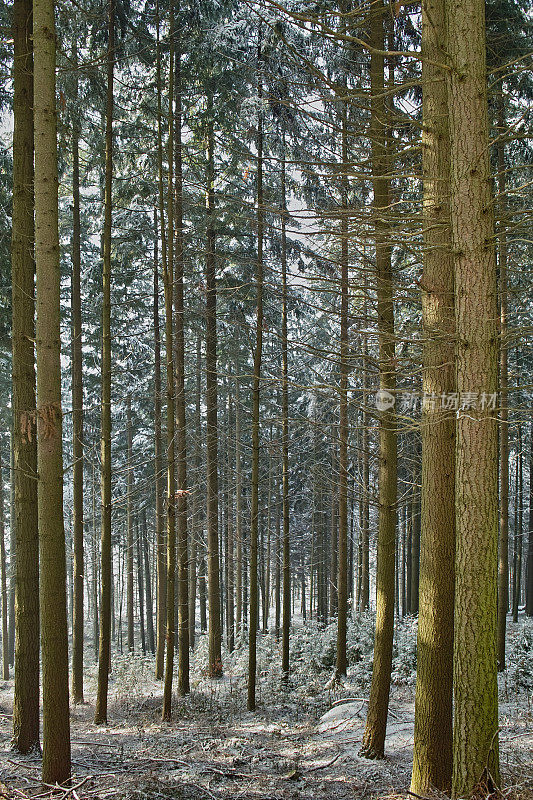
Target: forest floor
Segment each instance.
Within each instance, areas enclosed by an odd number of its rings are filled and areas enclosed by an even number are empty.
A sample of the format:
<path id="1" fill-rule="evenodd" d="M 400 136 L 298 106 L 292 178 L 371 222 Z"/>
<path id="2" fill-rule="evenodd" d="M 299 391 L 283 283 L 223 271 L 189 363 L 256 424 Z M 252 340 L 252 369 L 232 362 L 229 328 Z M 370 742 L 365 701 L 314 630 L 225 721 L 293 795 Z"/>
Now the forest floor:
<path id="1" fill-rule="evenodd" d="M 358 756 L 365 721 L 368 685 L 361 691 L 361 673 L 350 676 L 340 688 L 331 682 L 331 671 L 316 674 L 309 665 L 307 683 L 302 678 L 306 671 L 297 671 L 290 691 L 279 689 L 279 669 L 271 664 L 279 646 L 271 635 L 261 637 L 257 712 L 246 712 L 245 649 L 231 657 L 224 678 L 210 681 L 202 673 L 202 657 L 192 658 L 192 692 L 187 698 L 174 697 L 172 723 L 161 723 L 162 685 L 153 679 L 153 658 L 116 656 L 110 684 L 108 726 L 93 725 L 96 669 L 88 667 L 85 682 L 86 704 L 73 707 L 71 718 L 73 788 L 55 795 L 63 800 L 103 800 L 109 798 L 140 800 L 199 800 L 203 798 L 255 800 L 340 800 L 407 796 L 412 760 L 414 705 L 414 681 L 395 681 L 392 686 L 385 759 L 371 762 Z M 508 795 L 533 800 L 533 713 L 531 692 L 520 691 L 504 676 L 500 687 L 501 751 L 502 768 Z M 0 685 L 0 781 L 6 786 L 8 798 L 44 798 L 38 754 L 23 757 L 10 751 L 12 680 Z"/>

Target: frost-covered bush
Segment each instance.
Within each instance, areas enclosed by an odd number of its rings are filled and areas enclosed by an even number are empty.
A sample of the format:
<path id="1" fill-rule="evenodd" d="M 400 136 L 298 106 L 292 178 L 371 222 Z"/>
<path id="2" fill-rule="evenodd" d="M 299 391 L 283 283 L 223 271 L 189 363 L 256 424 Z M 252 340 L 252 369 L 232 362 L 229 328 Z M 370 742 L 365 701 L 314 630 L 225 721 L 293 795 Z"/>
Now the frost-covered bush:
<path id="1" fill-rule="evenodd" d="M 391 679 L 394 685 L 415 685 L 416 681 L 417 657 L 417 617 L 406 617 L 397 624 L 393 649 L 393 665 Z"/>
<path id="2" fill-rule="evenodd" d="M 529 691 L 533 690 L 533 619 L 526 618 L 522 623 L 509 651 L 509 659 L 508 678 L 510 685 L 513 685 L 517 691 Z"/>

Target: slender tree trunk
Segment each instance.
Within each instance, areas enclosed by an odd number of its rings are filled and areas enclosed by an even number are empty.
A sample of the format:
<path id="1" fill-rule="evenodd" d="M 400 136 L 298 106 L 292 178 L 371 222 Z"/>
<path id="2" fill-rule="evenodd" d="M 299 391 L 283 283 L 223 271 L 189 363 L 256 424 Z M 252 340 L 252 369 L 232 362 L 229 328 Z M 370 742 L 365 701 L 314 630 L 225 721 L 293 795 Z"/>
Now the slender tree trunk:
<path id="1" fill-rule="evenodd" d="M 39 745 L 39 554 L 37 507 L 37 451 L 33 420 L 35 407 L 34 326 L 34 270 L 33 251 L 34 233 L 33 210 L 33 94 L 32 3 L 28 0 L 14 0 L 13 10 L 14 66 L 14 92 L 12 254 L 12 343 L 14 510 L 12 520 L 15 537 L 15 675 L 13 721 L 13 746 L 22 754 Z"/>
<path id="2" fill-rule="evenodd" d="M 453 631 L 455 535 L 455 422 L 453 410 L 447 410 L 430 401 L 423 408 L 420 566 L 417 677 L 415 708 L 415 734 L 411 791 L 424 796 L 434 788 L 448 794 L 451 788 L 452 762 L 452 729 Z M 448 95 L 444 71 L 432 63 L 423 62 L 423 81 L 424 272 L 421 283 L 424 337 L 424 356 L 423 391 L 426 397 L 453 395 L 455 391 L 454 349 L 454 281 L 451 242 L 449 197 L 450 143 L 447 113 Z M 426 57 L 433 62 L 444 63 L 445 16 L 443 0 L 424 0 L 422 8 L 423 46 Z"/>
<path id="3" fill-rule="evenodd" d="M 4 508 L 4 489 L 2 471 L 1 450 L 0 452 L 0 558 L 1 580 L 1 601 L 2 623 L 2 672 L 3 680 L 9 680 L 9 662 L 8 619 L 7 572 L 5 545 Z"/>
<path id="4" fill-rule="evenodd" d="M 203 514 L 199 491 L 195 489 L 194 496 L 193 529 L 191 539 L 191 561 L 189 571 L 190 586 L 189 591 L 189 632 L 190 647 L 194 649 L 195 643 L 196 611 L 197 577 L 197 569 L 201 548 L 200 544 L 203 539 Z M 196 385 L 195 408 L 195 476 L 196 486 L 200 485 L 202 464 L 201 447 L 201 339 L 197 335 L 196 342 Z"/>
<path id="5" fill-rule="evenodd" d="M 347 667 L 346 642 L 348 602 L 347 547 L 348 541 L 348 505 L 347 501 L 348 485 L 348 366 L 349 328 L 348 310 L 349 276 L 348 261 L 349 257 L 348 242 L 348 135 L 347 102 L 343 100 L 341 114 L 342 141 L 341 209 L 340 229 L 341 245 L 341 302 L 340 325 L 340 376 L 339 399 L 339 466 L 338 527 L 338 567 L 337 580 L 338 602 L 336 663 L 336 674 L 337 680 L 346 675 Z"/>
<path id="6" fill-rule="evenodd" d="M 533 421 L 530 428 L 530 450 L 529 473 L 529 485 L 530 489 L 529 494 L 528 531 L 528 544 L 526 570 L 526 606 L 525 610 L 526 616 L 533 617 L 533 490 L 532 492 L 533 482 Z"/>
<path id="7" fill-rule="evenodd" d="M 33 6 L 34 80 L 35 191 L 36 330 L 38 462 L 38 505 L 43 716 L 43 745 L 42 780 L 48 783 L 63 783 L 70 778 L 69 678 L 66 579 L 65 536 L 63 517 L 63 479 L 60 340 L 60 257 L 58 223 L 58 192 L 55 70 L 56 66 L 54 0 L 35 0 Z"/>
<path id="8" fill-rule="evenodd" d="M 412 524 L 411 557 L 412 561 L 411 574 L 411 605 L 410 610 L 412 615 L 417 615 L 419 608 L 419 590 L 420 558 L 421 524 L 420 507 L 418 501 L 418 490 L 416 484 L 416 473 L 414 474 L 413 493 L 411 503 L 411 512 Z"/>
<path id="9" fill-rule="evenodd" d="M 493 244 L 494 228 L 490 180 L 486 71 L 484 0 L 446 0 L 447 35 L 445 48 L 449 58 L 448 84 L 451 151 L 451 222 L 455 277 L 456 355 L 457 392 L 479 392 L 479 408 L 459 412 L 457 421 L 456 460 L 456 565 L 454 663 L 454 728 L 452 797 L 468 797 L 480 779 L 499 786 L 497 662 L 496 658 L 498 495 L 497 424 L 493 413 L 480 399 L 496 393 L 498 373 L 496 262 Z"/>
<path id="10" fill-rule="evenodd" d="M 92 535 L 93 542 L 92 551 L 93 566 L 92 573 L 92 584 L 93 606 L 94 610 L 93 619 L 93 642 L 95 662 L 98 663 L 99 633 L 98 581 L 98 544 L 96 514 L 96 465 L 95 460 L 96 440 L 94 439 L 92 451 Z"/>
<path id="11" fill-rule="evenodd" d="M 207 496 L 207 539 L 209 623 L 209 673 L 211 677 L 220 677 L 222 673 L 221 645 L 220 592 L 220 575 L 218 517 L 218 436 L 217 411 L 217 307 L 215 239 L 214 216 L 215 199 L 214 190 L 214 135 L 213 102 L 210 87 L 208 91 L 207 148 L 207 195 L 206 218 L 207 243 L 206 260 L 206 413 L 207 419 L 206 446 Z"/>
<path id="12" fill-rule="evenodd" d="M 397 440 L 395 415 L 388 399 L 395 391 L 395 361 L 393 283 L 391 264 L 391 248 L 385 216 L 390 202 L 388 170 L 386 107 L 384 96 L 384 57 L 378 51 L 384 51 L 384 7 L 380 1 L 371 14 L 371 43 L 376 50 L 371 55 L 371 119 L 370 126 L 375 224 L 377 312 L 378 320 L 380 399 L 379 458 L 379 506 L 376 585 L 377 592 L 376 611 L 376 625 L 373 670 L 366 725 L 360 754 L 368 758 L 383 758 L 387 720 L 391 675 L 394 623 L 395 559 L 397 481 Z"/>
<path id="13" fill-rule="evenodd" d="M 128 461 L 127 472 L 127 543 L 126 541 L 127 563 L 127 646 L 129 654 L 134 652 L 134 557 L 133 524 L 133 500 L 132 496 L 133 492 L 133 463 L 132 440 L 131 395 L 128 395 L 126 402 L 126 413 L 127 457 Z"/>
<path id="14" fill-rule="evenodd" d="M 235 645 L 235 576 L 234 553 L 234 529 L 233 506 L 233 492 L 231 488 L 232 478 L 232 467 L 233 457 L 231 445 L 230 435 L 232 428 L 232 410 L 231 395 L 228 394 L 227 444 L 227 519 L 228 541 L 227 578 L 227 631 L 228 651 L 233 652 Z"/>
<path id="15" fill-rule="evenodd" d="M 517 474 L 515 500 L 516 509 L 515 520 L 515 560 L 513 588 L 513 605 L 512 610 L 514 623 L 518 623 L 518 615 L 521 591 L 522 559 L 522 550 L 523 516 L 522 512 L 523 496 L 523 472 L 522 443 L 521 432 L 519 427 L 517 446 L 518 450 L 517 461 Z"/>
<path id="16" fill-rule="evenodd" d="M 159 285 L 158 232 L 157 209 L 154 208 L 154 268 L 153 291 L 153 315 L 155 352 L 154 371 L 154 460 L 155 482 L 155 514 L 156 536 L 157 581 L 156 648 L 156 667 L 155 674 L 156 680 L 162 680 L 164 673 L 164 654 L 166 611 L 166 564 L 165 554 L 166 546 L 164 528 L 162 474 L 163 474 L 161 420 L 162 416 L 161 361 L 160 329 L 159 314 Z M 162 218 L 161 223 L 161 237 L 165 242 L 164 221 Z"/>
<path id="17" fill-rule="evenodd" d="M 242 607 L 243 587 L 242 571 L 243 565 L 242 531 L 242 479 L 241 468 L 240 393 L 239 367 L 238 360 L 235 364 L 235 481 L 236 485 L 235 492 L 235 513 L 236 563 L 236 633 L 237 639 L 241 638 L 243 623 L 243 611 Z M 239 346 L 239 340 L 237 336 L 237 346 Z"/>
<path id="18" fill-rule="evenodd" d="M 144 587 L 143 564 L 143 552 L 141 538 L 141 531 L 138 514 L 135 520 L 135 539 L 137 563 L 137 583 L 139 607 L 139 616 L 141 643 L 141 649 L 144 656 L 146 653 L 146 638 L 145 629 L 144 606 Z"/>
<path id="19" fill-rule="evenodd" d="M 95 724 L 102 724 L 107 722 L 108 687 L 111 655 L 112 585 L 111 499 L 111 296 L 112 194 L 113 160 L 113 92 L 115 45 L 114 21 L 115 17 L 115 0 L 109 0 L 107 71 L 105 170 L 103 249 L 103 261 L 102 284 L 103 288 L 102 317 L 101 407 L 101 591 L 98 684 L 95 714 Z"/>
<path id="20" fill-rule="evenodd" d="M 148 650 L 153 654 L 155 653 L 155 646 L 153 616 L 152 583 L 150 573 L 150 568 L 148 538 L 146 515 L 146 511 L 143 507 L 141 514 L 141 527 L 142 549 L 144 557 L 144 577 L 146 596 L 146 621 L 147 643 Z"/>
<path id="21" fill-rule="evenodd" d="M 173 292 L 175 240 L 174 217 L 174 20 L 174 3 L 170 2 L 169 38 L 170 44 L 168 94 L 168 133 L 167 150 L 168 159 L 167 226 L 168 224 L 166 261 L 163 266 L 165 309 L 165 347 L 166 369 L 167 423 L 167 592 L 166 653 L 162 717 L 163 721 L 169 721 L 171 717 L 173 668 L 174 658 L 175 616 L 175 574 L 176 570 L 175 545 L 176 488 L 175 483 L 175 395 L 174 370 Z M 163 221 L 163 177 L 162 163 L 163 155 L 161 126 L 159 122 L 159 177 L 160 213 Z M 159 69 L 158 93 L 161 98 L 161 77 Z"/>
<path id="22" fill-rule="evenodd" d="M 259 35 L 257 64 L 258 74 L 258 95 L 257 154 L 257 249 L 256 272 L 256 335 L 253 371 L 252 408 L 252 436 L 250 543 L 250 603 L 248 681 L 247 707 L 249 711 L 256 711 L 256 644 L 258 621 L 258 533 L 259 505 L 260 405 L 260 388 L 262 353 L 263 315 L 263 246 L 264 224 L 263 195 L 263 112 L 262 107 L 263 89 L 261 43 L 261 27 Z"/>
<path id="23" fill-rule="evenodd" d="M 81 266 L 80 181 L 79 146 L 80 124 L 77 116 L 73 122 L 72 141 L 73 173 L 72 177 L 73 191 L 72 279 L 71 290 L 71 337 L 72 400 L 73 454 L 73 574 L 73 627 L 72 650 L 72 695 L 74 703 L 83 703 L 83 660 L 84 638 L 84 561 L 83 522 L 83 383 L 82 358 Z M 77 62 L 77 45 L 73 42 L 73 60 L 76 68 Z M 77 99 L 78 91 L 77 72 L 75 67 L 75 94 Z"/>
<path id="24" fill-rule="evenodd" d="M 189 604 L 187 498 L 187 453 L 186 430 L 185 363 L 184 312 L 184 255 L 183 232 L 183 186 L 182 163 L 182 97 L 181 74 L 181 54 L 178 41 L 175 70 L 175 241 L 174 311 L 175 317 L 176 410 L 177 418 L 176 442 L 177 496 L 176 514 L 177 526 L 178 610 L 178 695 L 183 696 L 189 693 Z"/>
<path id="25" fill-rule="evenodd" d="M 290 653 L 290 630 L 291 620 L 290 597 L 291 586 L 290 573 L 290 529 L 289 486 L 289 412 L 288 389 L 288 298 L 287 275 L 287 236 L 286 231 L 287 215 L 286 186 L 285 146 L 285 137 L 283 136 L 282 146 L 281 203 L 282 207 L 281 226 L 282 248 L 281 252 L 282 268 L 282 334 L 281 338 L 282 352 L 282 507 L 283 530 L 282 535 L 282 571 L 283 575 L 282 616 L 282 682 L 288 686 L 290 667 L 289 659 Z"/>
<path id="26" fill-rule="evenodd" d="M 370 578 L 369 569 L 370 521 L 370 482 L 369 459 L 369 415 L 367 409 L 369 398 L 368 393 L 369 389 L 368 374 L 368 338 L 365 332 L 363 339 L 363 356 L 364 360 L 363 375 L 363 388 L 364 400 L 362 442 L 362 511 L 361 544 L 362 551 L 361 558 L 361 577 L 360 610 L 366 612 L 369 608 L 369 602 L 370 598 L 369 587 Z M 367 311 L 365 302 L 365 317 Z"/>

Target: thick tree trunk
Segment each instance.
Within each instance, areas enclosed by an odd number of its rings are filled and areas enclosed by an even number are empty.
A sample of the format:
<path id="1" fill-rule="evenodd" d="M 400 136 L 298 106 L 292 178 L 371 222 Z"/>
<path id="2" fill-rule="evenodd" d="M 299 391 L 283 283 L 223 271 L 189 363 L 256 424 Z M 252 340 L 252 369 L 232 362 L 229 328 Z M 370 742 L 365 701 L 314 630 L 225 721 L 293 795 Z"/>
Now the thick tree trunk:
<path id="1" fill-rule="evenodd" d="M 451 221 L 455 276 L 455 304 L 457 351 L 457 390 L 462 398 L 468 392 L 479 393 L 479 408 L 460 411 L 457 421 L 456 461 L 456 561 L 454 671 L 454 726 L 452 796 L 457 797 L 469 796 L 480 779 L 499 786 L 497 660 L 496 656 L 498 501 L 498 475 L 497 424 L 492 410 L 482 400 L 496 392 L 498 369 L 496 262 L 493 242 L 494 228 L 490 180 L 486 74 L 484 0 L 446 0 L 447 37 L 446 44 L 450 67 L 448 80 L 451 150 Z"/>
<path id="2" fill-rule="evenodd" d="M 33 418 L 35 409 L 34 324 L 34 269 L 33 252 L 34 232 L 33 209 L 33 81 L 32 26 L 32 0 L 14 0 L 13 10 L 14 66 L 14 92 L 12 254 L 12 340 L 14 504 L 15 562 L 15 675 L 13 721 L 13 746 L 22 754 L 39 745 L 39 554 L 37 507 L 37 452 Z"/>
<path id="3" fill-rule="evenodd" d="M 386 107 L 384 95 L 384 58 L 377 51 L 384 51 L 384 9 L 381 1 L 371 13 L 371 43 L 376 50 L 371 55 L 371 120 L 370 125 L 376 258 L 376 279 L 379 355 L 380 403 L 379 454 L 379 505 L 376 586 L 376 625 L 372 679 L 366 725 L 360 754 L 368 758 L 383 758 L 384 752 L 391 676 L 394 623 L 396 510 L 397 492 L 397 440 L 395 415 L 388 399 L 395 391 L 395 360 L 393 282 L 391 263 L 391 248 L 385 216 L 390 202 L 388 170 Z"/>
<path id="4" fill-rule="evenodd" d="M 36 327 L 38 479 L 38 504 L 43 721 L 43 745 L 42 778 L 44 782 L 61 784 L 70 778 L 69 674 L 66 583 L 65 536 L 63 517 L 63 475 L 60 344 L 60 260 L 58 218 L 58 192 L 55 70 L 56 66 L 54 0 L 34 0 L 33 33 L 35 67 L 34 76 L 35 196 Z"/>
<path id="5" fill-rule="evenodd" d="M 111 293 L 112 194 L 113 160 L 113 91 L 115 48 L 115 0 L 109 0 L 107 72 L 105 171 L 103 250 L 103 260 L 102 283 L 103 288 L 102 317 L 101 407 L 101 590 L 98 683 L 95 713 L 95 724 L 103 724 L 107 722 L 108 687 L 111 655 L 112 579 L 111 506 L 111 307 Z"/>
<path id="6" fill-rule="evenodd" d="M 411 791 L 424 796 L 434 788 L 448 794 L 451 788 L 452 762 L 452 710 L 455 529 L 455 413 L 429 401 L 423 409 L 420 565 L 417 676 L 415 707 L 415 735 Z M 450 144 L 447 114 L 448 104 L 446 77 L 443 70 L 431 63 L 423 62 L 424 269 L 421 283 L 424 338 L 423 392 L 426 397 L 443 397 L 455 393 L 454 346 L 454 283 L 451 241 L 449 196 Z M 422 8 L 423 52 L 430 62 L 444 63 L 445 16 L 443 0 L 424 0 Z"/>

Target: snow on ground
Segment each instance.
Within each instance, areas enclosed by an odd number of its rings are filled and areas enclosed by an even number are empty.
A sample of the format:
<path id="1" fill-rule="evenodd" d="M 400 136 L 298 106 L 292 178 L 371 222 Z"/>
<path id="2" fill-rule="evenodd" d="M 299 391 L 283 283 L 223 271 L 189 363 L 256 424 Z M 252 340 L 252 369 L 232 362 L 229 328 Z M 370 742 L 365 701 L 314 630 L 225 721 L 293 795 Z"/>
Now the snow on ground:
<path id="1" fill-rule="evenodd" d="M 413 742 L 415 649 L 416 627 L 412 620 L 400 624 L 397 631 L 385 760 L 371 762 L 358 756 L 364 727 L 371 669 L 372 619 L 368 614 L 350 625 L 348 648 L 351 660 L 347 679 L 340 687 L 333 682 L 334 624 L 322 629 L 314 623 L 295 627 L 291 650 L 293 671 L 290 691 L 281 689 L 279 644 L 271 634 L 259 637 L 257 713 L 246 712 L 246 646 L 224 657 L 225 675 L 221 681 L 206 678 L 206 636 L 200 638 L 192 660 L 190 697 L 174 698 L 172 723 L 161 723 L 162 685 L 153 679 L 154 658 L 116 655 L 110 685 L 108 726 L 93 725 L 96 672 L 95 664 L 87 664 L 85 686 L 87 704 L 72 708 L 72 746 L 74 791 L 59 796 L 64 800 L 111 798 L 141 800 L 199 800 L 203 798 L 255 800 L 297 800 L 397 797 L 405 794 L 409 786 Z M 520 797 L 533 800 L 533 624 L 529 621 L 509 626 L 509 670 L 500 678 L 502 763 L 506 787 L 518 786 Z M 23 757 L 10 751 L 13 680 L 0 684 L 0 779 L 8 788 L 8 798 L 45 797 L 39 781 L 40 756 Z"/>

